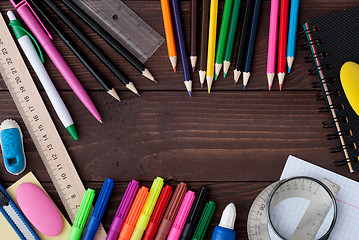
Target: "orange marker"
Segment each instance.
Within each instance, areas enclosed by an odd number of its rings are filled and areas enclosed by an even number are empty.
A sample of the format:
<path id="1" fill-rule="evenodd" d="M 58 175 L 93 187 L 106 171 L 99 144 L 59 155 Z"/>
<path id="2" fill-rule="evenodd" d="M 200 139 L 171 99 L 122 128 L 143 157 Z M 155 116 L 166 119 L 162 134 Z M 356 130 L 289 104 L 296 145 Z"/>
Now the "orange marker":
<path id="1" fill-rule="evenodd" d="M 135 228 L 136 224 L 141 212 L 145 202 L 149 193 L 149 189 L 146 187 L 142 186 L 138 192 L 124 224 L 119 236 L 118 240 L 128 240 L 130 239 Z"/>
<path id="2" fill-rule="evenodd" d="M 174 70 L 175 73 L 176 71 L 177 59 L 177 55 L 175 41 L 171 16 L 170 6 L 169 4 L 169 0 L 161 0 L 161 5 L 162 9 L 163 19 L 165 30 L 168 53 L 170 61 Z"/>

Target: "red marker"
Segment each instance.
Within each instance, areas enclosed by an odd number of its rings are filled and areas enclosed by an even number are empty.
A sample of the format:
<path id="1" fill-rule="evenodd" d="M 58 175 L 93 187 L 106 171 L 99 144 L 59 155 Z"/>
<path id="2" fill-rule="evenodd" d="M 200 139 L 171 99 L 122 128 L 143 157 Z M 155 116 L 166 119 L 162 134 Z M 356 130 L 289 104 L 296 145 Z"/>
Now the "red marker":
<path id="1" fill-rule="evenodd" d="M 160 224 L 165 211 L 171 197 L 173 191 L 171 186 L 167 185 L 163 188 L 163 189 L 157 203 L 146 230 L 146 231 L 142 240 L 153 240 L 156 234 Z"/>
<path id="2" fill-rule="evenodd" d="M 280 90 L 282 89 L 282 85 L 284 81 L 286 70 L 286 56 L 288 25 L 288 18 L 289 0 L 283 0 L 281 1 L 280 12 L 280 19 L 279 32 L 278 53 L 278 78 L 279 82 Z"/>

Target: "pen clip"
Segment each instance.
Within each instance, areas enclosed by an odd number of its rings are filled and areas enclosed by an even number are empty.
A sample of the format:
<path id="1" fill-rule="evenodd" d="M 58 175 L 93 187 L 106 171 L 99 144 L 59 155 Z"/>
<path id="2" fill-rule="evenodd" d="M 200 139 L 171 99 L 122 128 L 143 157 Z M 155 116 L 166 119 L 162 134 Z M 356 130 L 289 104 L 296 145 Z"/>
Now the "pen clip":
<path id="1" fill-rule="evenodd" d="M 12 3 L 16 10 L 21 7 L 26 7 L 26 6 L 30 9 L 32 13 L 35 17 L 41 26 L 47 34 L 50 39 L 53 40 L 53 38 L 49 31 L 48 31 L 46 27 L 41 20 L 34 10 L 28 2 L 27 0 L 20 1 L 20 3 L 16 4 L 14 0 L 10 0 L 11 4 Z"/>
<path id="2" fill-rule="evenodd" d="M 32 35 L 32 34 L 25 29 L 19 24 L 18 20 L 13 20 L 9 22 L 9 25 L 14 27 L 14 26 L 20 29 L 26 33 L 32 40 L 35 44 L 38 50 L 42 63 L 44 63 L 44 59 L 43 54 L 41 50 L 41 48 L 37 41 L 36 40 Z"/>

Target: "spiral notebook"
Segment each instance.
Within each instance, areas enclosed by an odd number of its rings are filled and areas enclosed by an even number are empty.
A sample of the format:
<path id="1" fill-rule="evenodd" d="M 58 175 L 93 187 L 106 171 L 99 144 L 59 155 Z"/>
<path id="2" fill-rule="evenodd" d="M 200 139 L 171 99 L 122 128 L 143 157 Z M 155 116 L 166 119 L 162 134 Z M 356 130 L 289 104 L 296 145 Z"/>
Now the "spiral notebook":
<path id="1" fill-rule="evenodd" d="M 317 74 L 318 80 L 312 83 L 322 88 L 322 93 L 317 96 L 318 100 L 322 98 L 326 100 L 327 105 L 319 110 L 323 112 L 326 111 L 331 113 L 332 120 L 323 122 L 323 127 L 336 127 L 336 132 L 332 134 L 328 135 L 328 139 L 339 139 L 341 145 L 332 148 L 331 151 L 336 152 L 343 151 L 345 155 L 345 159 L 336 162 L 337 165 L 348 165 L 351 172 L 359 172 L 359 118 L 350 105 L 346 97 L 340 82 L 340 70 L 342 65 L 348 61 L 353 61 L 359 64 L 359 6 L 321 16 L 309 20 L 302 26 L 307 39 L 306 45 L 310 48 L 310 54 L 309 59 L 313 60 L 314 66 L 310 71 L 313 74 Z"/>

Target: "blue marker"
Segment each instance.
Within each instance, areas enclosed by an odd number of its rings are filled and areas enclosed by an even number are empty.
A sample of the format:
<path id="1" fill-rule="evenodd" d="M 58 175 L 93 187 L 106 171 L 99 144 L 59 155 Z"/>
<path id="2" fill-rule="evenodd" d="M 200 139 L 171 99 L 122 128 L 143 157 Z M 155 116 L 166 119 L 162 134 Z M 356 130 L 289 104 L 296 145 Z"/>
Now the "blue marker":
<path id="1" fill-rule="evenodd" d="M 212 240 L 235 240 L 236 234 L 235 229 L 234 231 L 234 226 L 236 218 L 236 208 L 234 204 L 235 203 L 231 203 L 226 206 L 226 207 L 223 212 L 222 215 L 219 225 L 215 227 L 212 237 Z"/>
<path id="2" fill-rule="evenodd" d="M 92 240 L 94 237 L 96 233 L 102 218 L 105 210 L 112 191 L 114 184 L 114 180 L 108 178 L 104 183 L 101 190 L 100 194 L 97 200 L 93 211 L 91 215 L 87 225 L 86 230 L 82 239 L 83 240 Z"/>
<path id="3" fill-rule="evenodd" d="M 289 28 L 288 36 L 287 51 L 287 57 L 288 73 L 290 73 L 294 61 L 296 44 L 297 27 L 299 10 L 299 1 L 301 0 L 292 0 L 291 3 L 290 13 Z"/>

